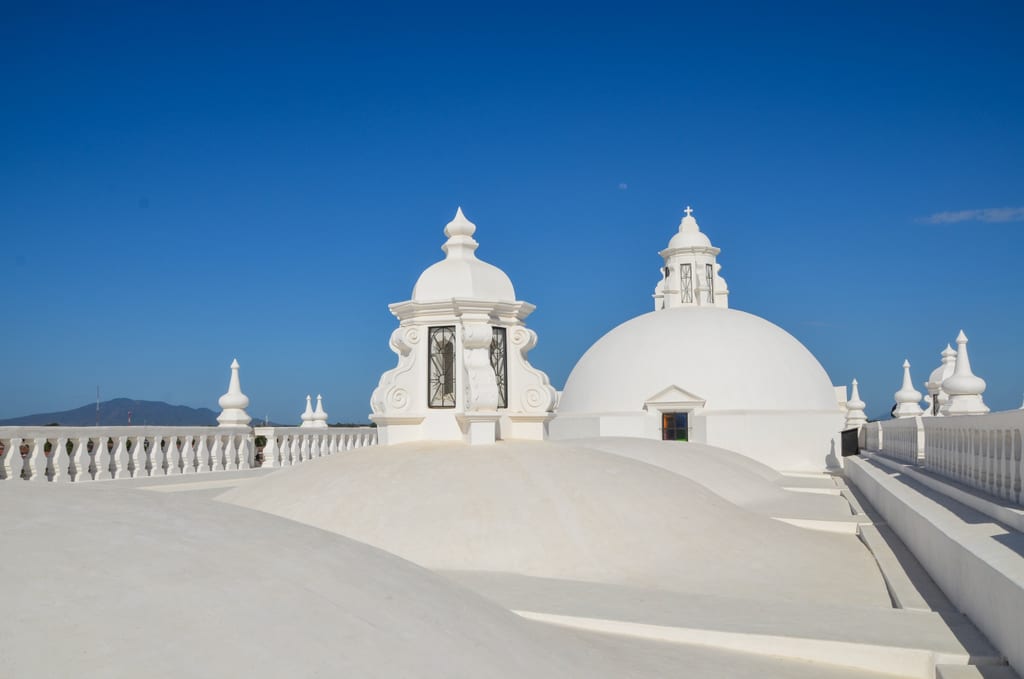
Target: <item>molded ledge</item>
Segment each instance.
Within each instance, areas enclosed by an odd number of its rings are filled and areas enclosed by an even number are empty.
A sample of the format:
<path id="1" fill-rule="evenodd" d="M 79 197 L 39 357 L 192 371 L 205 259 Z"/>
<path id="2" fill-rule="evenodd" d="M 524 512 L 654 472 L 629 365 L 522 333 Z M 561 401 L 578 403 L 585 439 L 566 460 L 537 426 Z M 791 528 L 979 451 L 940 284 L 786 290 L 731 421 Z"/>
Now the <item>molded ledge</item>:
<path id="1" fill-rule="evenodd" d="M 1020 611 L 1024 610 L 1024 535 L 918 481 L 904 471 L 895 471 L 866 459 L 853 456 L 846 458 L 845 475 L 868 499 L 950 599 L 1009 661 L 1010 665 L 1018 671 L 1024 667 L 1024 627 L 1020 623 Z"/>

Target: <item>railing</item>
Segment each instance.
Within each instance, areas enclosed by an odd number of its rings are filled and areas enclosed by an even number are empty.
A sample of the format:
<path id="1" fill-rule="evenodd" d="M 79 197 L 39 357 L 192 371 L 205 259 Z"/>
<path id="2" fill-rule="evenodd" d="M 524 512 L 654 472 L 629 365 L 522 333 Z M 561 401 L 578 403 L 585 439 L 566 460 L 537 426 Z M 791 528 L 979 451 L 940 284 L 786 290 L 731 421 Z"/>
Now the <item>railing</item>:
<path id="1" fill-rule="evenodd" d="M 254 430 L 257 437 L 264 437 L 266 441 L 260 459 L 263 467 L 289 466 L 311 459 L 366 446 L 377 444 L 377 429 L 372 427 L 354 427 L 319 429 L 295 427 L 258 427 Z"/>
<path id="2" fill-rule="evenodd" d="M 925 469 L 1016 504 L 1022 504 L 1022 473 L 1022 433 L 1024 429 L 1024 411 L 1019 410 L 986 415 L 933 418 L 925 419 L 926 443 L 924 457 Z"/>
<path id="3" fill-rule="evenodd" d="M 1024 409 L 974 416 L 907 418 L 866 424 L 864 431 L 864 449 L 920 466 L 935 474 L 1019 505 L 1024 503 L 1024 461 L 1022 455 L 1024 432 Z"/>
<path id="4" fill-rule="evenodd" d="M 920 417 L 890 420 L 882 424 L 882 433 L 878 452 L 886 456 L 911 464 L 917 464 L 921 461 L 924 449 L 924 434 Z"/>
<path id="5" fill-rule="evenodd" d="M 0 427 L 0 480 L 15 480 L 66 482 L 181 475 L 292 464 L 341 451 L 376 443 L 376 430 L 370 427 L 317 429 L 283 428 L 166 427 Z M 255 445 L 259 436 L 266 437 L 267 445 L 261 450 Z"/>

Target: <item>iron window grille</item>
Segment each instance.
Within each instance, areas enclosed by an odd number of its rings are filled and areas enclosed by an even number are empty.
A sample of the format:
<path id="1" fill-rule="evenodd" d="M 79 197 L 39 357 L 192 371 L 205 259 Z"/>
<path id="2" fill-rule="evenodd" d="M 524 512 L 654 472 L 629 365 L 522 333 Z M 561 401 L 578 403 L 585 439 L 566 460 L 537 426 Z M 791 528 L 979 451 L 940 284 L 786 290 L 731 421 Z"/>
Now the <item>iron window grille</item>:
<path id="1" fill-rule="evenodd" d="M 456 404 L 455 349 L 455 327 L 451 326 L 429 327 L 428 355 L 428 407 L 433 408 L 454 408 Z"/>
<path id="2" fill-rule="evenodd" d="M 714 303 L 714 272 L 712 264 L 706 264 L 707 289 L 708 293 L 707 301 Z"/>
<path id="3" fill-rule="evenodd" d="M 498 391 L 498 408 L 508 408 L 507 361 L 507 332 L 505 327 L 492 327 L 492 341 L 490 347 L 490 362 L 494 370 Z"/>
<path id="4" fill-rule="evenodd" d="M 681 283 L 680 287 L 681 293 L 681 301 L 684 303 L 691 303 L 694 301 L 693 297 L 692 268 L 690 264 L 686 263 L 680 265 L 680 269 Z"/>

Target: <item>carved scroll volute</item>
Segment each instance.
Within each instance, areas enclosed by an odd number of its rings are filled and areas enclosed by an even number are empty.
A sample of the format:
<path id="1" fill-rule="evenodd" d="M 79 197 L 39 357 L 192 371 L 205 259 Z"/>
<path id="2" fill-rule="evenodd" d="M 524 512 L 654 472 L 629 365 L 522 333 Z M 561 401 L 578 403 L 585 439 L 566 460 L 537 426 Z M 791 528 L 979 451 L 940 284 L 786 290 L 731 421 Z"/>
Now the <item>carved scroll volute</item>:
<path id="1" fill-rule="evenodd" d="M 511 331 L 510 342 L 517 351 L 511 352 L 514 359 L 514 368 L 518 373 L 518 401 L 523 413 L 544 413 L 553 411 L 557 395 L 556 390 L 552 387 L 546 374 L 532 366 L 527 359 L 527 353 L 537 345 L 537 333 L 528 328 L 520 326 Z M 510 403 L 516 398 L 510 395 Z"/>
<path id="2" fill-rule="evenodd" d="M 493 333 L 490 325 L 474 323 L 463 325 L 464 366 L 466 377 L 465 386 L 466 404 L 466 411 L 496 411 L 498 404 L 498 388 L 494 370 L 490 362 L 490 349 Z"/>
<path id="3" fill-rule="evenodd" d="M 391 348 L 399 357 L 397 366 L 383 374 L 371 397 L 371 408 L 373 413 L 380 414 L 406 409 L 409 404 L 408 385 L 404 385 L 404 379 L 416 363 L 417 355 L 414 349 L 420 343 L 422 332 L 418 326 L 396 328 L 391 335 L 389 343 Z"/>

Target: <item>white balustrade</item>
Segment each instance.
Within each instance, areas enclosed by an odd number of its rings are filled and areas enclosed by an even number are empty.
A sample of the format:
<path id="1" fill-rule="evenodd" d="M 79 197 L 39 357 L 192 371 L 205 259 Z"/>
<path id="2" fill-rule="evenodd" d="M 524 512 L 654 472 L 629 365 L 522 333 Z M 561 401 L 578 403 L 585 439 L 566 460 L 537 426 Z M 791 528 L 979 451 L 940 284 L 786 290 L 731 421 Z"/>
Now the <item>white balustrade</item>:
<path id="1" fill-rule="evenodd" d="M 1024 503 L 1024 444 L 1024 409 L 983 415 L 950 417 L 906 418 L 866 424 L 864 428 L 864 449 L 897 459 L 905 463 L 919 465 L 935 474 L 1019 505 Z"/>
<path id="2" fill-rule="evenodd" d="M 896 459 L 909 464 L 919 464 L 924 451 L 924 433 L 921 416 L 917 416 L 891 420 L 881 423 L 883 433 L 877 449 L 880 454 Z"/>
<path id="3" fill-rule="evenodd" d="M 332 427 L 326 430 L 294 427 L 260 427 L 254 428 L 129 426 L 125 427 L 0 427 L 0 480 L 48 481 L 62 483 L 193 474 L 227 470 L 245 470 L 261 467 L 273 468 L 290 465 L 377 444 L 377 430 L 371 427 Z M 257 457 L 256 437 L 265 438 L 261 459 Z"/>
<path id="4" fill-rule="evenodd" d="M 986 415 L 930 418 L 925 423 L 926 441 L 924 465 L 929 471 L 1017 504 L 1024 504 L 1022 493 L 1022 477 L 1024 473 L 1024 462 L 1022 458 L 1022 439 L 1024 435 L 1024 411 L 1016 410 Z"/>

